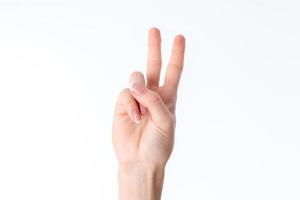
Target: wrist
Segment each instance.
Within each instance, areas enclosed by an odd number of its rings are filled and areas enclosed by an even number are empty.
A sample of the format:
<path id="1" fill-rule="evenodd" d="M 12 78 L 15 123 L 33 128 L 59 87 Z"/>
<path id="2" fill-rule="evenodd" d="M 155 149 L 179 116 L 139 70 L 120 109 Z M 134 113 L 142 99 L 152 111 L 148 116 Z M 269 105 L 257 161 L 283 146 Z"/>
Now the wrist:
<path id="1" fill-rule="evenodd" d="M 120 165 L 118 174 L 119 190 L 119 200 L 158 200 L 161 198 L 161 194 L 163 185 L 164 175 L 164 166 L 153 165 L 141 164 L 128 164 L 124 165 Z"/>

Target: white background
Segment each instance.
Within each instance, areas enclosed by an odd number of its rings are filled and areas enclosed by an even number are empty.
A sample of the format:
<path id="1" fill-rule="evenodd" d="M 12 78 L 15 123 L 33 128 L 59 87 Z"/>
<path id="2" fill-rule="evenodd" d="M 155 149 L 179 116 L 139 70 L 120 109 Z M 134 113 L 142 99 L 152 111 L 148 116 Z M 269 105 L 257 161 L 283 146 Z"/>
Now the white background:
<path id="1" fill-rule="evenodd" d="M 177 116 L 176 146 L 167 168 L 163 196 L 167 200 L 197 199 L 210 200 L 220 199 L 241 200 L 300 200 L 300 194 L 300 38 L 300 2 L 290 0 L 252 0 L 146 1 L 133 0 L 127 1 L 0 1 L 0 200 L 7 200 L 54 200 L 96 200 L 117 199 L 117 166 L 111 143 L 111 121 L 114 102 L 119 91 L 127 86 L 128 74 L 134 70 L 145 71 L 147 32 L 150 27 L 155 26 L 161 29 L 163 40 L 163 56 L 167 62 L 173 37 L 178 33 L 186 35 L 186 61 L 179 94 Z"/>

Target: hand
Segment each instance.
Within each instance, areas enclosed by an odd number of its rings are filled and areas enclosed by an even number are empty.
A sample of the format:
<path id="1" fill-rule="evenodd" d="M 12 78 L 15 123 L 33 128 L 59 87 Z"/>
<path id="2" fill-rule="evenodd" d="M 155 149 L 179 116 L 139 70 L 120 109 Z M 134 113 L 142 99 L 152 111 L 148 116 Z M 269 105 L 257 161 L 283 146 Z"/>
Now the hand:
<path id="1" fill-rule="evenodd" d="M 183 68 L 185 44 L 185 38 L 181 35 L 177 35 L 174 40 L 170 59 L 168 65 L 163 86 L 159 85 L 161 66 L 162 62 L 161 55 L 161 42 L 160 31 L 155 28 L 149 29 L 148 44 L 148 52 L 146 86 L 144 76 L 141 72 L 133 72 L 130 76 L 129 80 L 130 88 L 123 89 L 120 93 L 115 108 L 115 112 L 113 122 L 113 143 L 116 155 L 121 169 L 126 171 L 134 169 L 136 175 L 138 170 L 143 173 L 158 171 L 162 174 L 165 166 L 172 152 L 174 142 L 175 118 L 175 111 L 178 86 Z"/>

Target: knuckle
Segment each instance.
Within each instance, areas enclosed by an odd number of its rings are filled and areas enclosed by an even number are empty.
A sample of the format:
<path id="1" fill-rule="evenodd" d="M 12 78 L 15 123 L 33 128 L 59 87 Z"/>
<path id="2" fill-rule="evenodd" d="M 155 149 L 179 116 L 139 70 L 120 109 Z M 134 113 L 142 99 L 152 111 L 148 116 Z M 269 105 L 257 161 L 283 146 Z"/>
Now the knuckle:
<path id="1" fill-rule="evenodd" d="M 130 90 L 129 88 L 125 88 L 120 91 L 118 99 L 116 105 L 117 106 L 126 108 L 127 110 L 131 108 L 135 108 L 135 102 L 131 96 Z"/>
<path id="2" fill-rule="evenodd" d="M 159 59 L 150 59 L 147 61 L 147 65 L 150 66 L 161 66 L 162 65 L 162 61 Z"/>
<path id="3" fill-rule="evenodd" d="M 161 45 L 162 41 L 160 37 L 158 38 L 152 38 L 154 39 L 150 38 L 148 42 L 148 47 L 157 47 L 158 46 L 159 47 Z"/>
<path id="4" fill-rule="evenodd" d="M 175 63 L 173 62 L 168 64 L 170 65 L 168 66 L 172 67 L 172 68 L 177 70 L 181 72 L 182 70 L 183 72 L 183 65 L 179 63 Z"/>
<path id="5" fill-rule="evenodd" d="M 130 91 L 129 88 L 126 88 L 122 89 L 119 93 L 119 98 L 121 98 L 128 95 L 129 93 L 130 95 Z"/>

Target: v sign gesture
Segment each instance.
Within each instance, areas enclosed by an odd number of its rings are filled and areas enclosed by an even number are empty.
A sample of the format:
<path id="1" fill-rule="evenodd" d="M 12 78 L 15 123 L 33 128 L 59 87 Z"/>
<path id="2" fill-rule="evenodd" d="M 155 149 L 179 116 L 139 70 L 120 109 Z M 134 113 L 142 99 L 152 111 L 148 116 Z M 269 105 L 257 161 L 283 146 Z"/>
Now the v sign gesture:
<path id="1" fill-rule="evenodd" d="M 130 75 L 129 82 L 130 87 L 121 91 L 116 104 L 113 122 L 113 143 L 115 151 L 119 164 L 119 175 L 120 199 L 137 199 L 141 200 L 146 199 L 160 199 L 163 180 L 164 169 L 173 149 L 175 125 L 175 111 L 178 86 L 183 68 L 185 45 L 185 39 L 181 34 L 175 37 L 163 85 L 159 86 L 160 75 L 162 62 L 161 55 L 161 40 L 160 31 L 156 28 L 149 29 L 148 44 L 148 52 L 146 76 L 146 81 L 142 72 L 134 72 Z"/>

